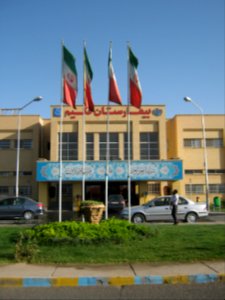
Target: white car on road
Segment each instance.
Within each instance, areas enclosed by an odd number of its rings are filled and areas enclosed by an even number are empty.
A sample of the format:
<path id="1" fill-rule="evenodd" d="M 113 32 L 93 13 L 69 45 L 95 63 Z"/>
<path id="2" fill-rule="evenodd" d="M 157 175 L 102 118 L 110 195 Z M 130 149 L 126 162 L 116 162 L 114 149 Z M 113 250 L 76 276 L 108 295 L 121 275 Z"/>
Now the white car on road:
<path id="1" fill-rule="evenodd" d="M 136 206 L 131 207 L 131 218 L 132 222 L 137 223 L 142 223 L 148 221 L 164 221 L 173 220 L 171 214 L 171 208 L 170 204 L 172 196 L 162 196 L 153 199 L 142 205 Z M 208 215 L 208 211 L 205 203 L 196 203 L 193 201 L 182 196 L 179 196 L 179 200 L 177 214 L 177 219 L 185 221 L 189 223 L 195 223 L 198 218 L 207 217 Z M 129 218 L 129 213 L 128 206 L 121 211 L 121 216 L 124 220 Z"/>

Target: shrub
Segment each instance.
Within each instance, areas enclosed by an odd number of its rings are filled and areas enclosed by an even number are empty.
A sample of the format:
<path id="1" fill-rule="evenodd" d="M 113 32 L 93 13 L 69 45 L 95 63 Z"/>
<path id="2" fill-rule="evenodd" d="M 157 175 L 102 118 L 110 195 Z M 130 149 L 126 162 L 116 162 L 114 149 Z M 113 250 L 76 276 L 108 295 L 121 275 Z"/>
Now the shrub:
<path id="1" fill-rule="evenodd" d="M 36 256 L 39 251 L 39 248 L 36 241 L 33 233 L 32 230 L 27 230 L 25 231 L 20 233 L 20 235 L 17 244 L 16 242 L 15 258 L 17 262 L 25 261 L 30 262 L 32 262 L 33 258 Z"/>
<path id="2" fill-rule="evenodd" d="M 113 243 L 120 244 L 139 239 L 148 238 L 157 234 L 157 231 L 148 226 L 131 224 L 127 221 L 114 219 L 102 221 L 100 224 L 94 224 L 70 221 L 60 222 L 62 223 L 56 222 L 36 226 L 21 233 L 16 245 L 16 260 L 19 261 L 27 260 L 28 262 L 32 261 L 39 250 L 39 246 L 44 245 L 63 245 L 68 244 L 73 245 L 84 244 L 109 243 L 107 244 Z"/>
<path id="3" fill-rule="evenodd" d="M 152 236 L 156 233 L 149 226 L 141 225 L 130 224 L 129 222 L 124 220 L 111 219 L 109 220 L 105 220 L 98 224 L 85 223 L 81 222 L 67 221 L 59 223 L 55 222 L 47 224 L 37 226 L 24 232 L 24 236 L 20 239 L 24 240 L 24 242 L 29 241 L 34 241 L 38 244 L 50 244 L 67 243 L 71 244 L 84 243 L 114 242 L 118 243 L 122 243 L 130 240 L 144 238 Z"/>

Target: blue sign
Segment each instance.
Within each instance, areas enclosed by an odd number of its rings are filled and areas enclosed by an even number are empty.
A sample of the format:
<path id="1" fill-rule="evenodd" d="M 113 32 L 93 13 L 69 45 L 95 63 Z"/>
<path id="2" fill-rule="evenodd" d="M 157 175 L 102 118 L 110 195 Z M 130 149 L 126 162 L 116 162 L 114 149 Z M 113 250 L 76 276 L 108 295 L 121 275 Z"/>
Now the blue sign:
<path id="1" fill-rule="evenodd" d="M 61 115 L 61 108 L 54 108 L 53 111 L 53 116 L 56 117 L 60 117 Z"/>
<path id="2" fill-rule="evenodd" d="M 162 115 L 163 112 L 162 109 L 159 109 L 157 108 L 153 110 L 152 113 L 153 115 L 158 117 Z"/>
<path id="3" fill-rule="evenodd" d="M 132 161 L 130 169 L 130 176 L 132 181 L 164 180 L 178 180 L 182 179 L 182 161 Z M 37 164 L 37 181 L 43 182 L 48 181 L 58 181 L 59 179 L 60 166 L 59 162 L 46 162 L 39 161 Z M 106 177 L 106 162 L 102 161 L 91 161 L 85 162 L 84 172 L 86 181 L 104 181 Z M 81 181 L 83 176 L 83 161 L 75 161 L 73 162 L 62 162 L 62 181 Z M 127 161 L 109 161 L 109 170 L 108 177 L 110 181 L 123 181 L 127 180 L 128 176 L 128 165 Z"/>

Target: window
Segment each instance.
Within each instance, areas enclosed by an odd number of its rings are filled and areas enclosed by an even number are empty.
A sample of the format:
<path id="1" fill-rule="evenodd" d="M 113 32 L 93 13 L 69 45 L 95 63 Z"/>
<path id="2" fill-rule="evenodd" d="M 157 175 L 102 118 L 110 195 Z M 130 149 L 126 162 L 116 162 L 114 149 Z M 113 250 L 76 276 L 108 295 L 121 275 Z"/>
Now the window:
<path id="1" fill-rule="evenodd" d="M 31 176 L 32 175 L 32 171 L 20 171 L 20 176 Z"/>
<path id="2" fill-rule="evenodd" d="M 191 184 L 193 185 L 187 184 L 189 185 L 185 185 L 185 188 L 186 194 L 201 194 L 205 193 L 204 189 L 204 185 L 198 184 Z M 225 184 L 209 184 L 209 193 L 214 194 L 224 194 L 225 192 Z"/>
<path id="3" fill-rule="evenodd" d="M 89 160 L 94 160 L 94 134 L 92 133 L 86 133 L 86 159 Z"/>
<path id="4" fill-rule="evenodd" d="M 185 199 L 181 197 L 179 197 L 178 205 L 184 205 L 188 204 L 188 201 Z"/>
<path id="5" fill-rule="evenodd" d="M 158 183 L 148 183 L 147 188 L 148 186 L 148 194 L 160 194 L 160 184 Z"/>
<path id="6" fill-rule="evenodd" d="M 13 206 L 14 205 L 23 205 L 25 201 L 25 199 L 20 197 L 18 198 L 14 198 Z"/>
<path id="7" fill-rule="evenodd" d="M 0 202 L 0 204 L 2 207 L 7 206 L 13 205 L 14 201 L 14 198 L 6 198 L 8 199 L 4 199 L 4 200 Z"/>
<path id="8" fill-rule="evenodd" d="M 21 139 L 20 142 L 20 148 L 25 149 L 32 149 L 32 139 Z M 16 149 L 17 147 L 17 140 L 16 139 L 14 144 Z"/>
<path id="9" fill-rule="evenodd" d="M 64 183 L 66 184 L 63 183 L 62 188 L 62 193 L 64 197 L 65 198 L 72 197 L 72 184 L 68 184 Z M 59 190 L 60 189 L 56 188 L 56 198 L 58 198 L 59 194 Z"/>
<path id="10" fill-rule="evenodd" d="M 19 186 L 19 195 L 24 196 L 31 196 L 32 194 L 32 187 L 30 186 Z M 14 190 L 14 195 L 15 193 L 15 187 L 13 188 Z"/>
<path id="11" fill-rule="evenodd" d="M 184 147 L 199 148 L 201 147 L 201 139 L 184 139 Z"/>
<path id="12" fill-rule="evenodd" d="M 10 149 L 10 140 L 4 139 L 5 140 L 0 140 L 0 149 Z"/>
<path id="13" fill-rule="evenodd" d="M 65 197 L 72 197 L 72 184 L 63 184 L 62 187 L 62 192 Z"/>
<path id="14" fill-rule="evenodd" d="M 203 140 L 201 139 L 184 139 L 184 147 L 198 148 L 203 147 Z M 223 147 L 223 139 L 221 138 L 209 138 L 207 139 L 206 140 L 206 147 L 218 148 Z"/>
<path id="15" fill-rule="evenodd" d="M 203 172 L 203 170 L 199 169 L 194 169 L 192 170 L 185 170 L 185 174 L 202 174 Z"/>
<path id="16" fill-rule="evenodd" d="M 225 169 L 208 169 L 208 173 L 211 174 L 225 174 Z"/>
<path id="17" fill-rule="evenodd" d="M 210 147 L 217 148 L 223 147 L 223 140 L 220 138 L 217 138 L 213 139 L 206 139 L 206 147 Z"/>
<path id="18" fill-rule="evenodd" d="M 128 133 L 124 133 L 124 160 L 128 160 Z M 130 134 L 130 158 L 132 161 L 133 157 L 133 148 L 132 146 L 133 144 L 132 139 L 133 141 L 132 136 L 132 134 Z"/>
<path id="19" fill-rule="evenodd" d="M 0 195 L 8 195 L 9 193 L 9 187 L 7 186 L 0 186 Z"/>
<path id="20" fill-rule="evenodd" d="M 204 185 L 200 184 L 186 184 L 185 187 L 185 193 L 188 194 L 203 194 L 204 192 Z"/>
<path id="21" fill-rule="evenodd" d="M 14 175 L 14 172 L 12 171 L 0 171 L 0 176 L 3 177 L 9 177 Z"/>
<path id="22" fill-rule="evenodd" d="M 108 144 L 109 150 L 109 159 L 112 160 L 119 160 L 119 134 L 117 133 L 109 133 L 109 146 Z M 105 133 L 100 133 L 99 137 L 100 149 L 100 160 L 106 160 L 107 152 L 107 134 Z"/>
<path id="23" fill-rule="evenodd" d="M 159 149 L 158 132 L 143 132 L 141 133 L 140 134 L 140 158 L 141 160 L 145 160 L 152 159 L 150 160 L 159 159 Z"/>
<path id="24" fill-rule="evenodd" d="M 170 198 L 168 197 L 161 197 L 163 198 L 159 198 L 155 200 L 154 201 L 154 205 L 158 207 L 159 206 L 166 206 L 170 205 Z"/>
<path id="25" fill-rule="evenodd" d="M 225 193 L 225 184 L 209 184 L 209 193 L 213 194 L 218 193 L 223 194 L 221 193 Z"/>
<path id="26" fill-rule="evenodd" d="M 68 133 L 64 133 L 66 132 L 62 133 L 62 160 L 77 160 L 78 158 L 78 136 L 76 132 Z M 58 159 L 60 156 L 60 142 L 57 144 L 59 145 L 58 154 Z M 60 134 L 58 134 L 59 142 L 60 140 Z"/>

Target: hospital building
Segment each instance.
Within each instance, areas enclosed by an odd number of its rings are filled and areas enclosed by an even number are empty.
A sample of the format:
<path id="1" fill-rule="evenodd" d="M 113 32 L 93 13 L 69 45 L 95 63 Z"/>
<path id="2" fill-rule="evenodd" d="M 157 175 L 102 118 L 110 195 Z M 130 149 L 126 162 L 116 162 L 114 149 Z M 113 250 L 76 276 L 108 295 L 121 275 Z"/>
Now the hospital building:
<path id="1" fill-rule="evenodd" d="M 50 109 L 50 118 L 46 119 L 38 115 L 20 115 L 20 122 L 19 190 L 19 194 L 28 196 L 43 203 L 48 210 L 58 210 L 60 166 L 60 149 L 62 149 L 62 209 L 66 211 L 76 211 L 83 196 L 82 183 L 85 179 L 84 199 L 89 200 L 96 200 L 105 201 L 106 170 L 108 170 L 108 195 L 115 194 L 122 194 L 127 200 L 128 192 L 128 175 L 131 181 L 131 205 L 141 204 L 159 195 L 170 194 L 173 189 L 177 188 L 180 194 L 195 201 L 206 201 L 205 169 L 204 148 L 207 152 L 207 168 L 210 204 L 216 196 L 225 199 L 225 114 L 204 115 L 206 139 L 204 144 L 201 115 L 189 115 L 181 114 L 167 119 L 165 105 L 144 105 L 140 108 L 113 105 L 109 106 L 95 106 L 94 112 L 84 111 L 82 105 L 74 109 L 68 106 L 52 105 Z M 18 161 L 17 151 L 18 139 L 18 114 L 12 115 L 2 113 L 0 108 L 0 196 L 9 195 L 15 195 L 16 168 Z"/>

